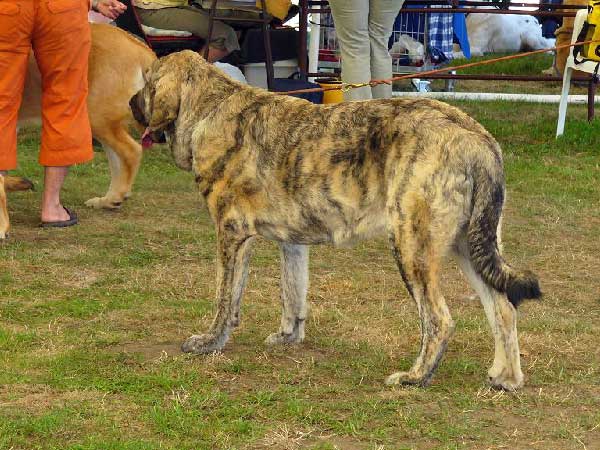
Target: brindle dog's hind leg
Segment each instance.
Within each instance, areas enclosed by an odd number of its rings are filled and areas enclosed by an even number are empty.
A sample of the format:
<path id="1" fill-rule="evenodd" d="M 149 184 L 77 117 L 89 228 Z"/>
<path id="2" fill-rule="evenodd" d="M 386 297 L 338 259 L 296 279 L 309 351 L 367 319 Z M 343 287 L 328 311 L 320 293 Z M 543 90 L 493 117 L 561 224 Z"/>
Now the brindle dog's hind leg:
<path id="1" fill-rule="evenodd" d="M 239 305 L 243 292 L 247 274 L 248 256 L 254 237 L 234 232 L 240 228 L 229 222 L 227 227 L 235 231 L 219 229 L 217 238 L 218 246 L 217 287 L 217 312 L 209 331 L 202 335 L 193 335 L 184 342 L 182 346 L 183 351 L 197 354 L 208 353 L 222 349 L 228 339 L 231 329 L 239 323 Z"/>
<path id="2" fill-rule="evenodd" d="M 412 203 L 411 208 L 405 212 L 403 223 L 400 222 L 399 211 L 393 212 L 390 224 L 394 228 L 390 239 L 398 266 L 408 290 L 417 304 L 421 321 L 422 336 L 420 353 L 409 372 L 397 372 L 386 378 L 386 384 L 399 384 L 397 383 L 427 385 L 442 357 L 454 328 L 452 318 L 439 288 L 439 265 L 444 252 L 444 237 L 436 236 L 436 230 L 432 226 L 430 209 L 424 199 L 416 198 Z"/>
<path id="3" fill-rule="evenodd" d="M 302 342 L 304 338 L 304 329 L 307 312 L 307 305 L 306 300 L 308 285 L 308 246 L 287 244 L 283 243 L 281 247 L 281 295 L 282 313 L 280 331 L 272 334 L 266 338 L 266 344 L 289 344 Z"/>
<path id="4" fill-rule="evenodd" d="M 457 247 L 454 257 L 473 288 L 477 293 L 481 302 L 494 337 L 495 345 L 495 354 L 492 366 L 488 372 L 489 381 L 495 387 L 511 391 L 518 389 L 523 385 L 524 376 L 521 370 L 519 347 L 517 333 L 517 313 L 515 309 L 509 302 L 505 295 L 498 292 L 492 287 L 487 285 L 473 267 L 469 257 L 469 252 L 466 242 L 461 242 Z"/>

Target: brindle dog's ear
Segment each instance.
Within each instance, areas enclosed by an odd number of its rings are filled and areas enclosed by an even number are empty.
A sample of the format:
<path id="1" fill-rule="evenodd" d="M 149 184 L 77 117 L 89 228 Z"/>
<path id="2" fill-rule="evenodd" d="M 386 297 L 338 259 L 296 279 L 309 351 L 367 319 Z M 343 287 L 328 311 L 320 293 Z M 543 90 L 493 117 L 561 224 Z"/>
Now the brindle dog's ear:
<path id="1" fill-rule="evenodd" d="M 166 71 L 160 78 L 156 79 L 154 86 L 154 95 L 152 101 L 151 116 L 149 122 L 149 126 L 151 130 L 162 130 L 177 118 L 179 110 L 180 98 L 180 86 L 175 71 Z"/>

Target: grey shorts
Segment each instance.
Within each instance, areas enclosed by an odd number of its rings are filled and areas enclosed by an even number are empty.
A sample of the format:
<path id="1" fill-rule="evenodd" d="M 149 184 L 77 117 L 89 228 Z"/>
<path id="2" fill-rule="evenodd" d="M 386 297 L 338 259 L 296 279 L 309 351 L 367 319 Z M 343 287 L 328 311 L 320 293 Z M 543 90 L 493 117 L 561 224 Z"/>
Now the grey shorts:
<path id="1" fill-rule="evenodd" d="M 200 8 L 188 6 L 183 6 L 179 7 L 169 7 L 158 9 L 144 9 L 135 7 L 142 24 L 156 28 L 171 30 L 187 31 L 198 37 L 206 39 L 208 34 L 209 16 L 208 12 Z M 232 27 L 220 21 L 214 21 L 211 40 L 208 46 L 229 52 L 240 49 L 236 33 Z"/>

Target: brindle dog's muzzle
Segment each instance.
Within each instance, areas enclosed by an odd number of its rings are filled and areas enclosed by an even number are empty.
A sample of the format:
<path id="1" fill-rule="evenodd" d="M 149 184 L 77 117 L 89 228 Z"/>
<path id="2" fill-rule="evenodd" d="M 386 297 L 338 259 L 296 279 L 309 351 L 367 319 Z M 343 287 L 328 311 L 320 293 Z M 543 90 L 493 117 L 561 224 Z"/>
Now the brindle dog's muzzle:
<path id="1" fill-rule="evenodd" d="M 146 128 L 141 138 L 141 144 L 144 149 L 150 148 L 155 143 L 166 143 L 166 138 L 164 132 L 159 132 L 153 131 L 148 127 L 149 123 L 144 114 L 144 106 L 140 104 L 143 100 L 143 98 L 138 91 L 129 101 L 130 108 L 135 120 Z"/>

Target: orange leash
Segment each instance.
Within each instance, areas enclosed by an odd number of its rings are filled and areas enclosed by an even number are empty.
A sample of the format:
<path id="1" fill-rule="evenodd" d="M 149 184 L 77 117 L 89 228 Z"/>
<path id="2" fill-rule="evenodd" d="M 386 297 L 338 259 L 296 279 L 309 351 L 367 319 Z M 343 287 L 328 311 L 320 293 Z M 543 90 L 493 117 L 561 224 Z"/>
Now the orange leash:
<path id="1" fill-rule="evenodd" d="M 580 45 L 586 45 L 592 43 L 600 42 L 599 40 L 591 40 L 587 41 L 577 42 L 569 44 L 565 44 L 555 47 L 506 56 L 478 62 L 465 64 L 457 66 L 448 67 L 393 77 L 389 79 L 374 80 L 364 83 L 343 83 L 339 86 L 326 88 L 311 88 L 280 92 L 276 92 L 279 94 L 293 94 L 317 92 L 323 92 L 335 90 L 341 90 L 344 92 L 357 88 L 369 86 L 373 87 L 380 84 L 390 84 L 394 81 L 413 78 L 422 78 L 428 75 L 479 66 L 490 64 L 498 62 L 530 56 L 536 54 L 543 53 L 569 47 Z"/>

